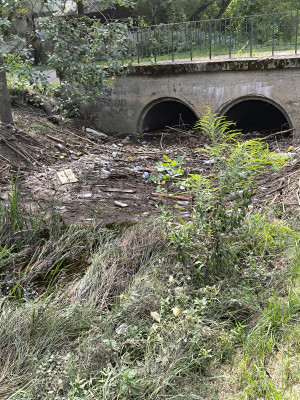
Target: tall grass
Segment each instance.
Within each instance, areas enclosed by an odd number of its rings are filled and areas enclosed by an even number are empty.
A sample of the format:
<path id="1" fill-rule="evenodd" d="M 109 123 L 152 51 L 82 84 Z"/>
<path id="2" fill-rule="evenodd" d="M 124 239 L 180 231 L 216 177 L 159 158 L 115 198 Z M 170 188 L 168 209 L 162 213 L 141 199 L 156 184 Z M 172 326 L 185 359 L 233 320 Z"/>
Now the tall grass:
<path id="1" fill-rule="evenodd" d="M 120 229 L 79 225 L 67 226 L 56 214 L 53 207 L 31 210 L 22 207 L 16 187 L 0 211 L 0 238 L 1 294 L 0 323 L 0 398 L 4 400 L 81 400 L 98 399 L 113 400 L 152 399 L 297 399 L 300 379 L 299 362 L 299 261 L 298 238 L 288 230 L 265 225 L 262 218 L 246 218 L 248 229 L 233 243 L 241 256 L 230 273 L 203 278 L 198 275 L 194 263 L 178 259 L 176 249 L 168 246 L 160 230 L 159 220 Z M 246 238 L 247 248 L 243 247 Z"/>

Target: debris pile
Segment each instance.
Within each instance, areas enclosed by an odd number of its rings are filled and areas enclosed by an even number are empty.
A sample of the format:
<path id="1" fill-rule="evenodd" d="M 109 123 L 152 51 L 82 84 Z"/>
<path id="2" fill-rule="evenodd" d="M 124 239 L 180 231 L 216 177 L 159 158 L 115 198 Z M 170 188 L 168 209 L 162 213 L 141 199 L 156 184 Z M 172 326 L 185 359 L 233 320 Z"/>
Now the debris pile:
<path id="1" fill-rule="evenodd" d="M 66 220 L 101 221 L 106 224 L 117 222 L 130 222 L 144 219 L 159 212 L 157 205 L 164 202 L 178 203 L 187 211 L 193 202 L 189 197 L 161 195 L 156 193 L 156 186 L 151 179 L 157 161 L 161 161 L 164 153 L 172 159 L 185 153 L 187 173 L 209 173 L 210 163 L 202 153 L 195 152 L 196 148 L 204 146 L 206 142 L 205 136 L 199 133 L 170 127 L 164 131 L 140 136 L 130 134 L 122 136 L 109 137 L 93 128 L 85 128 L 85 121 L 75 120 L 59 125 L 51 123 L 42 112 L 32 108 L 26 107 L 15 110 L 15 126 L 0 126 L 0 170 L 1 200 L 5 201 L 11 189 L 11 179 L 17 179 L 22 201 L 32 206 L 37 203 L 47 203 L 52 202 Z M 300 207 L 300 175 L 299 170 L 300 160 L 297 156 L 300 148 L 292 147 L 292 137 L 277 142 L 272 139 L 271 146 L 273 150 L 286 151 L 290 150 L 291 160 L 286 168 L 264 176 L 256 196 L 258 204 L 280 202 L 284 212 L 295 206 Z"/>

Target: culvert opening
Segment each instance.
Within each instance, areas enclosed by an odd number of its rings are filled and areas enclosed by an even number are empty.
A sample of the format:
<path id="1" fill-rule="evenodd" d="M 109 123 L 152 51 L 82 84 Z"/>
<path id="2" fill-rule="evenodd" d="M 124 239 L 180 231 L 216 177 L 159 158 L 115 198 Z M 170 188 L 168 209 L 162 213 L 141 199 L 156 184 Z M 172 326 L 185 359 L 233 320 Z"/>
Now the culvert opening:
<path id="1" fill-rule="evenodd" d="M 175 126 L 179 126 L 182 128 L 189 129 L 193 128 L 194 125 L 198 118 L 192 110 L 182 103 L 172 100 L 166 100 L 155 104 L 149 109 L 144 118 L 141 127 L 143 132 L 152 132 L 162 130 L 169 126 L 173 127 Z"/>
<path id="2" fill-rule="evenodd" d="M 224 115 L 230 120 L 236 122 L 236 128 L 241 130 L 245 133 L 259 133 L 263 135 L 267 135 L 273 133 L 287 130 L 291 128 L 287 119 L 281 110 L 267 101 L 255 99 L 257 100 L 244 100 L 232 106 Z"/>

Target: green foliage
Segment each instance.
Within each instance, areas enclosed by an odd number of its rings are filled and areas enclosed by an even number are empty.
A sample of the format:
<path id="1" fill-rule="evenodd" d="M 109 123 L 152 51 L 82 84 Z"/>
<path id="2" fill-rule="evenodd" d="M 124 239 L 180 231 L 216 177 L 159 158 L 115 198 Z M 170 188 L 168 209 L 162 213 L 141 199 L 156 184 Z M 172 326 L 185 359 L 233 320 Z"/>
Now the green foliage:
<path id="1" fill-rule="evenodd" d="M 14 85 L 29 84 L 38 87 L 40 82 L 46 90 L 46 80 L 42 78 L 31 69 L 33 62 L 34 46 L 37 53 L 47 51 L 47 61 L 48 69 L 55 69 L 60 80 L 60 87 L 53 93 L 60 99 L 58 109 L 70 114 L 78 114 L 81 104 L 93 102 L 106 91 L 111 89 L 115 75 L 124 74 L 123 62 L 127 55 L 128 29 L 131 21 L 123 22 L 118 21 L 102 23 L 97 19 L 86 16 L 66 16 L 65 2 L 48 1 L 44 4 L 32 3 L 24 1 L 20 2 L 8 2 L 1 6 L 0 23 L 2 27 L 1 43 L 0 69 L 11 73 L 15 79 Z M 18 32 L 16 25 L 19 18 L 24 20 L 28 27 L 23 31 Z M 108 8 L 113 7 L 120 2 L 113 0 L 102 2 L 102 7 Z M 41 17 L 34 22 L 30 22 L 33 14 L 43 13 L 48 14 L 48 17 Z M 99 67 L 97 61 L 106 59 L 106 68 Z M 43 39 L 39 41 L 36 30 L 43 32 Z M 53 7 L 60 4 L 60 11 L 55 15 Z M 121 5 L 130 6 L 130 1 L 123 1 Z"/>
<path id="2" fill-rule="evenodd" d="M 287 271 L 277 273 L 269 268 L 272 257 L 259 249 L 243 258 L 244 268 L 234 275 L 230 270 L 221 281 L 217 275 L 211 278 L 211 283 L 202 285 L 195 277 L 194 264 L 179 262 L 173 251 L 164 240 L 156 223 L 148 222 L 117 231 L 103 228 L 76 226 L 65 227 L 54 238 L 51 234 L 51 219 L 45 220 L 44 230 L 49 233 L 33 243 L 29 224 L 24 220 L 29 217 L 17 204 L 20 200 L 16 191 L 10 195 L 10 205 L 0 209 L 0 214 L 6 222 L 9 216 L 10 224 L 3 228 L 0 217 L 1 246 L 0 263 L 7 256 L 14 256 L 1 272 L 20 269 L 19 284 L 13 296 L 0 292 L 0 366 L 1 374 L 0 397 L 4 400 L 51 400 L 66 399 L 71 400 L 114 399 L 133 400 L 226 398 L 251 399 L 293 399 L 291 388 L 300 381 L 298 357 L 299 346 L 299 253 L 296 247 L 294 259 L 291 255 L 293 282 L 292 288 L 284 278 Z M 269 248 L 276 239 L 271 223 L 267 224 L 263 217 L 255 214 L 248 224 L 255 243 L 266 237 L 261 246 Z M 16 297 L 26 288 L 28 275 L 32 278 L 40 294 L 34 293 L 30 296 Z M 285 258 L 293 244 L 290 240 L 284 247 L 280 237 L 276 251 L 289 250 L 280 257 Z M 12 250 L 5 246 L 5 234 L 7 243 L 19 240 L 19 247 Z M 282 365 L 277 377 L 272 370 L 272 362 Z M 167 156 L 161 168 L 170 167 L 171 161 Z M 41 291 L 41 281 L 53 286 Z M 23 247 L 16 233 L 23 231 Z M 286 229 L 282 226 L 278 231 L 284 238 Z M 224 381 L 228 383 L 229 393 L 224 393 Z M 171 167 L 180 168 L 180 159 Z M 175 174 L 173 184 L 182 176 Z M 4 282 L 8 285 L 7 275 L 3 273 Z M 277 363 L 276 357 L 286 357 Z M 28 258 L 24 250 L 32 252 Z M 288 350 L 281 350 L 287 342 Z M 265 232 L 260 232 L 266 224 Z"/>
<path id="3" fill-rule="evenodd" d="M 223 0 L 137 0 L 135 8 L 135 12 L 145 24 L 154 24 L 178 22 L 203 19 L 220 17 L 227 8 L 230 2 Z"/>
<path id="4" fill-rule="evenodd" d="M 42 23 L 42 25 L 46 33 L 46 39 L 54 46 L 51 52 L 48 56 L 48 62 L 51 67 L 55 69 L 60 80 L 60 85 L 57 92 L 61 100 L 60 108 L 64 108 L 68 110 L 74 106 L 78 106 L 83 103 L 88 103 L 93 101 L 111 87 L 113 83 L 114 76 L 118 74 L 124 73 L 122 66 L 124 58 L 127 56 L 127 26 L 119 21 L 103 24 L 98 20 L 84 16 L 80 18 L 63 18 L 59 17 L 45 18 Z M 98 66 L 96 61 L 100 59 L 105 59 L 107 63 L 105 68 Z"/>
<path id="5" fill-rule="evenodd" d="M 179 188 L 181 193 L 189 193 L 195 201 L 189 218 L 183 219 L 176 210 L 165 210 L 163 214 L 163 228 L 170 244 L 178 249 L 180 258 L 193 259 L 200 275 L 207 269 L 222 271 L 233 268 L 237 265 L 238 249 L 237 241 L 241 240 L 240 246 L 245 246 L 248 242 L 241 244 L 245 239 L 247 216 L 252 202 L 252 198 L 256 185 L 258 175 L 267 168 L 278 168 L 284 165 L 287 158 L 285 154 L 270 152 L 266 144 L 261 140 L 238 141 L 239 132 L 233 128 L 234 123 L 227 121 L 224 117 L 213 114 L 208 108 L 202 119 L 196 123 L 195 127 L 205 133 L 210 138 L 210 145 L 198 150 L 207 156 L 211 171 L 211 175 L 191 174 L 182 178 L 183 170 L 178 175 L 178 162 L 167 159 L 165 163 L 158 165 L 158 170 L 165 169 L 164 175 L 160 172 L 158 176 L 163 178 L 162 182 L 166 183 L 167 179 L 177 177 L 176 181 L 171 181 L 171 187 Z M 287 229 L 284 234 L 291 232 Z"/>
<path id="6" fill-rule="evenodd" d="M 243 399 L 262 397 L 266 399 L 280 399 L 284 400 L 290 398 L 285 395 L 290 382 L 285 375 L 284 369 L 280 372 L 281 376 L 276 383 L 267 370 L 273 366 L 267 366 L 267 361 L 271 355 L 276 351 L 276 347 L 279 340 L 286 336 L 289 331 L 293 331 L 294 327 L 299 321 L 298 315 L 300 306 L 299 289 L 293 287 L 287 297 L 287 302 L 282 302 L 274 292 L 268 305 L 265 309 L 255 327 L 248 332 L 244 329 L 242 332 L 243 348 L 243 358 L 239 365 L 240 372 L 239 376 L 240 384 L 243 388 Z M 297 376 L 294 377 L 297 383 L 299 380 L 299 372 L 295 371 Z M 293 341 L 293 337 L 289 337 L 287 341 Z M 289 360 L 280 360 L 283 364 Z M 287 358 L 292 354 L 288 351 Z"/>
<path id="7" fill-rule="evenodd" d="M 158 184 L 157 189 L 161 192 L 167 192 L 167 190 L 163 188 L 167 181 L 170 182 L 170 179 L 174 183 L 178 177 L 182 176 L 184 172 L 183 166 L 186 162 L 184 160 L 185 156 L 180 156 L 173 160 L 163 154 L 164 161 L 156 163 L 156 168 L 158 173 L 151 178 L 153 182 Z"/>
<path id="8" fill-rule="evenodd" d="M 225 16 L 227 17 L 232 16 L 243 15 L 241 16 L 247 15 L 251 15 L 267 13 L 272 13 L 294 11 L 299 9 L 299 0 L 275 0 L 270 3 L 265 1 L 259 0 L 233 0 L 227 10 Z"/>

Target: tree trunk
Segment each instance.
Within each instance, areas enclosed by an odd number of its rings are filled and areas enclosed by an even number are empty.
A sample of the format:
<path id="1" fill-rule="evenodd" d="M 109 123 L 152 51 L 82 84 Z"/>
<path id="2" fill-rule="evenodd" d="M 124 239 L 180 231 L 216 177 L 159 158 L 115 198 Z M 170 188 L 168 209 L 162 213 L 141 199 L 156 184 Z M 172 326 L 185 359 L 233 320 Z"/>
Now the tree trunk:
<path id="1" fill-rule="evenodd" d="M 78 15 L 84 15 L 84 4 L 82 0 L 77 0 L 76 3 L 77 5 L 77 9 Z"/>
<path id="2" fill-rule="evenodd" d="M 3 123 L 7 124 L 11 124 L 13 121 L 11 108 L 10 97 L 7 86 L 6 76 L 5 71 L 1 71 L 0 74 L 0 121 Z"/>
<path id="3" fill-rule="evenodd" d="M 223 15 L 224 13 L 227 9 L 233 0 L 225 0 L 223 4 L 221 6 L 216 17 L 216 19 L 220 19 Z"/>

